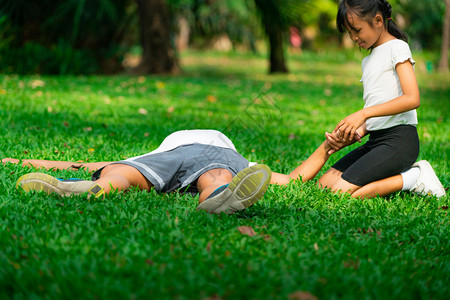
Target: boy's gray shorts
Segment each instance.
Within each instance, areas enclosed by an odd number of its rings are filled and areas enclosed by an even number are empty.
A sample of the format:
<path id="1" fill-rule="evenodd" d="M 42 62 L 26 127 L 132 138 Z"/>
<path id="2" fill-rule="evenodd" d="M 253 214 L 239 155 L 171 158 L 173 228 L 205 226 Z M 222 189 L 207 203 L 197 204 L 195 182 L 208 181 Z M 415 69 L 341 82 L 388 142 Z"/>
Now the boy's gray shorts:
<path id="1" fill-rule="evenodd" d="M 134 167 L 152 183 L 157 191 L 162 192 L 169 192 L 189 186 L 189 192 L 198 193 L 196 185 L 188 186 L 197 180 L 199 176 L 209 170 L 219 168 L 228 169 L 234 176 L 243 169 L 249 166 L 248 160 L 234 150 L 220 147 L 202 144 L 191 144 L 181 146 L 166 152 L 142 155 L 125 160 L 112 163 L 113 164 L 125 164 Z M 96 171 L 92 176 L 93 181 L 99 179 L 103 168 Z"/>

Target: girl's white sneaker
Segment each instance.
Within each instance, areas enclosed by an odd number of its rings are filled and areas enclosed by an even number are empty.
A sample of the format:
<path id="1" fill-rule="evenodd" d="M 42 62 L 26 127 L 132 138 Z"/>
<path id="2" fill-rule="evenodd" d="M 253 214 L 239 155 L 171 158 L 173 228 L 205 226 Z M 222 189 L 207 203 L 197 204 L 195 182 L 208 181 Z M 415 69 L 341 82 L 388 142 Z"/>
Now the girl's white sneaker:
<path id="1" fill-rule="evenodd" d="M 423 195 L 432 195 L 438 197 L 442 197 L 446 195 L 445 190 L 443 186 L 436 175 L 432 167 L 427 160 L 421 160 L 421 161 L 414 163 L 412 167 L 418 167 L 420 170 L 420 174 L 418 179 L 411 191 L 416 194 Z"/>

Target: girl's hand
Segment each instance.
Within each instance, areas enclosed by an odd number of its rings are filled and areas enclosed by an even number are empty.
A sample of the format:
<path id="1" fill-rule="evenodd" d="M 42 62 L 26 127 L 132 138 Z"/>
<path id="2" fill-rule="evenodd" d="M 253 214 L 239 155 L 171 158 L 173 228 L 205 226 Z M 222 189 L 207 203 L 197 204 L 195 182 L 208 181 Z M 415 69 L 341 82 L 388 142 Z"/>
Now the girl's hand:
<path id="1" fill-rule="evenodd" d="M 366 121 L 366 118 L 362 110 L 360 110 L 348 116 L 338 123 L 334 130 L 334 132 L 341 132 L 343 141 L 344 140 L 348 140 L 346 139 L 353 140 L 354 139 L 356 130 Z"/>

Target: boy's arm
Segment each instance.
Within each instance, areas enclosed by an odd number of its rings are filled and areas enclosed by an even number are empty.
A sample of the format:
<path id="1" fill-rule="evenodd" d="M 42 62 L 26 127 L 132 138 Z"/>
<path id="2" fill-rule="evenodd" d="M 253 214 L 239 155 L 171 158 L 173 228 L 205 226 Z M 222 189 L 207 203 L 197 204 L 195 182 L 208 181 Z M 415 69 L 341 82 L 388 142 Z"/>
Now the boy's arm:
<path id="1" fill-rule="evenodd" d="M 330 133 L 326 133 L 326 138 L 332 149 L 330 150 L 329 154 L 330 154 L 334 153 L 347 146 L 352 144 L 357 141 L 361 143 L 361 140 L 368 132 L 366 128 L 366 123 L 364 122 L 357 130 L 354 136 L 353 140 L 350 140 L 348 136 L 347 139 L 344 138 L 342 133 L 333 131 L 330 135 Z"/>
<path id="2" fill-rule="evenodd" d="M 87 163 L 81 162 L 55 161 L 44 160 L 26 159 L 22 160 L 11 158 L 4 158 L 2 161 L 3 165 L 8 162 L 11 163 L 18 164 L 22 161 L 22 166 L 26 167 L 43 168 L 50 170 L 61 170 L 68 169 L 77 170 L 81 168 L 87 169 L 89 171 L 94 171 L 99 169 L 113 162 L 99 162 Z"/>
<path id="3" fill-rule="evenodd" d="M 288 184 L 292 178 L 292 180 L 298 180 L 300 179 L 304 182 L 314 178 L 321 169 L 331 155 L 332 154 L 327 153 L 332 149 L 327 141 L 324 141 L 312 154 L 295 169 L 288 175 L 272 172 L 271 184 L 277 184 L 281 185 Z"/>
<path id="4" fill-rule="evenodd" d="M 284 185 L 289 183 L 291 179 L 296 180 L 300 179 L 304 182 L 312 179 L 315 177 L 332 154 L 342 148 L 354 143 L 354 140 L 341 140 L 334 146 L 332 146 L 327 135 L 327 139 L 309 156 L 307 160 L 303 161 L 297 168 L 292 171 L 289 175 L 272 172 L 271 183 L 272 184 Z M 358 130 L 358 132 L 362 137 L 367 134 L 365 123 Z"/>

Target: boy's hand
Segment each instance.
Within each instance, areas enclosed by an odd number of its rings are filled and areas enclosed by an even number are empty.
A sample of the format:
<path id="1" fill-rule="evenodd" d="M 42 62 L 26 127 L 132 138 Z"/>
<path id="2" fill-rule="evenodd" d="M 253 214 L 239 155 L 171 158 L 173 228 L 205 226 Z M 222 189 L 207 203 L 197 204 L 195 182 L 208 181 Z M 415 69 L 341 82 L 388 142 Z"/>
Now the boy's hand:
<path id="1" fill-rule="evenodd" d="M 334 131 L 331 133 L 326 132 L 325 134 L 327 143 L 332 148 L 328 152 L 330 155 L 338 151 L 343 148 L 356 142 L 356 141 L 361 142 L 361 138 L 360 133 L 356 132 L 353 139 L 347 138 L 345 138 L 343 134 L 339 131 Z"/>
<path id="2" fill-rule="evenodd" d="M 6 164 L 8 162 L 17 164 L 19 161 L 18 159 L 9 158 L 5 158 L 0 161 L 4 164 Z"/>

